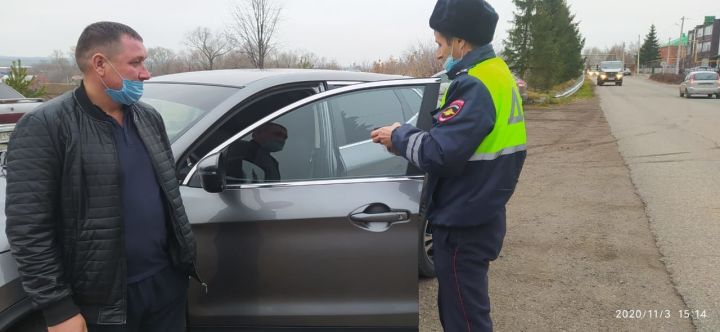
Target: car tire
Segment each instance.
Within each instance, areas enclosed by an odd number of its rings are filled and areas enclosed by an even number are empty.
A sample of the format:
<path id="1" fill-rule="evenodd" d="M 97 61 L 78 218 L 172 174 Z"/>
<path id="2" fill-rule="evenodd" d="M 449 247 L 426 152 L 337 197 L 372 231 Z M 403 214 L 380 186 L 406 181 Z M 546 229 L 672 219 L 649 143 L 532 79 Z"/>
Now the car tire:
<path id="1" fill-rule="evenodd" d="M 603 82 L 601 81 L 597 81 L 597 85 L 600 86 L 604 85 L 603 84 Z"/>
<path id="2" fill-rule="evenodd" d="M 686 88 L 685 93 L 685 98 L 690 99 L 691 97 Z"/>
<path id="3" fill-rule="evenodd" d="M 428 221 L 429 220 L 425 219 L 419 233 L 419 246 L 418 265 L 419 273 L 420 277 L 428 278 L 432 278 L 436 277 L 436 275 L 433 258 L 433 251 L 432 234 L 428 232 Z"/>
<path id="4" fill-rule="evenodd" d="M 708 94 L 708 97 L 711 98 L 715 95 L 712 94 Z"/>
<path id="5" fill-rule="evenodd" d="M 680 90 L 679 94 L 681 98 L 684 97 L 684 93 L 681 91 Z"/>

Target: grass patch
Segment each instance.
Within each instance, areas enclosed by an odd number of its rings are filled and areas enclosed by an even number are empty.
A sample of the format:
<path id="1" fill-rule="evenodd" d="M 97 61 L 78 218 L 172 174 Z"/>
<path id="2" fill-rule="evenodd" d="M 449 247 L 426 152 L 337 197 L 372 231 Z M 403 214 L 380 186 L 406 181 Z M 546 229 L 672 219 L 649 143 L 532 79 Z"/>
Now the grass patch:
<path id="1" fill-rule="evenodd" d="M 594 97 L 594 85 L 590 79 L 586 79 L 580 89 L 576 93 L 571 96 L 562 98 L 555 98 L 554 96 L 560 91 L 565 91 L 574 85 L 575 81 L 566 82 L 555 87 L 550 92 L 528 91 L 528 98 L 524 105 L 531 105 L 539 107 L 547 107 L 553 105 L 560 105 L 569 104 L 581 100 L 588 99 Z"/>

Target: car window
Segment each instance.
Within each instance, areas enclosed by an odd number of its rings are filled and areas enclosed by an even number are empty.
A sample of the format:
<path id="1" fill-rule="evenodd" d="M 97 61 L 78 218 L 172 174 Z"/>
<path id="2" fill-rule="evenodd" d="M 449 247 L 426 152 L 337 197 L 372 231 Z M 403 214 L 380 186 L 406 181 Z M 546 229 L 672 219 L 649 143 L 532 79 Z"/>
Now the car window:
<path id="1" fill-rule="evenodd" d="M 422 103 L 423 89 L 416 88 L 418 89 L 399 89 L 398 94 L 403 100 L 407 104 L 403 108 L 405 120 L 407 122 L 412 122 L 412 124 L 416 124 L 416 116 L 420 108 Z"/>
<path id="2" fill-rule="evenodd" d="M 238 90 L 234 88 L 211 86 L 180 84 L 147 83 L 144 87 L 143 97 L 141 101 L 151 105 L 161 114 L 165 123 L 167 134 L 172 143 L 196 122 Z"/>
<path id="3" fill-rule="evenodd" d="M 714 73 L 696 73 L 694 79 L 697 80 L 717 80 L 718 78 L 718 74 Z"/>
<path id="4" fill-rule="evenodd" d="M 623 67 L 622 62 L 618 61 L 604 61 L 606 62 L 601 62 L 600 67 L 601 69 L 605 70 L 609 70 L 620 69 Z"/>
<path id="5" fill-rule="evenodd" d="M 366 140 L 370 137 L 370 132 L 375 128 L 392 124 L 396 122 L 404 122 L 403 108 L 400 99 L 393 89 L 385 89 L 369 92 L 353 93 L 330 99 L 329 103 L 332 109 L 332 115 L 335 137 L 339 145 L 342 146 Z"/>
<path id="6" fill-rule="evenodd" d="M 5 84 L 0 82 L 0 99 L 21 99 L 25 97 L 21 95 L 21 94 L 9 86 Z"/>
<path id="7" fill-rule="evenodd" d="M 415 125 L 417 121 L 417 115 L 421 107 L 424 87 L 397 87 L 383 89 L 358 92 L 335 98 L 329 103 L 333 128 L 334 140 L 344 172 L 344 177 L 365 177 L 400 176 L 406 173 L 408 164 L 406 160 L 389 153 L 380 145 L 373 143 L 370 139 L 371 130 L 396 123 L 407 123 Z"/>
<path id="8" fill-rule="evenodd" d="M 407 161 L 386 151 L 382 146 L 370 141 L 370 133 L 374 128 L 398 122 L 407 122 L 405 116 L 419 113 L 424 87 L 386 88 L 347 93 L 311 103 L 259 126 L 253 132 L 230 144 L 226 149 L 226 171 L 228 184 L 266 183 L 394 176 L 404 176 L 408 168 Z"/>
<path id="9" fill-rule="evenodd" d="M 260 126 L 251 133 L 232 143 L 226 149 L 226 171 L 228 184 L 304 181 L 330 178 L 332 174 L 330 167 L 329 141 L 326 129 L 326 108 L 324 103 L 314 103 L 293 111 Z"/>

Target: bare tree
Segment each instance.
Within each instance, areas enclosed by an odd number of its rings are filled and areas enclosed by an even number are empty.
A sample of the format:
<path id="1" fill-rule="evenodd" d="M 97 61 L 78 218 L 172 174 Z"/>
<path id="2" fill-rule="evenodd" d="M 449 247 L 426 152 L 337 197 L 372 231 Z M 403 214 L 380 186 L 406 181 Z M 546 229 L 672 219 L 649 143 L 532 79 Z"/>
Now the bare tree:
<path id="1" fill-rule="evenodd" d="M 189 50 L 182 50 L 178 55 L 176 63 L 178 72 L 188 72 L 192 71 L 203 70 L 202 57 L 197 51 Z"/>
<path id="2" fill-rule="evenodd" d="M 216 68 L 221 69 L 228 69 L 251 68 L 255 68 L 252 62 L 243 51 L 235 49 L 221 58 L 216 67 Z"/>
<path id="3" fill-rule="evenodd" d="M 230 33 L 238 47 L 242 49 L 251 60 L 255 67 L 261 69 L 265 69 L 265 61 L 273 47 L 273 38 L 276 31 L 276 27 L 280 17 L 281 7 L 272 3 L 272 0 L 245 0 L 241 3 L 233 8 L 233 15 L 234 21 L 231 26 Z"/>
<path id="4" fill-rule="evenodd" d="M 415 47 L 410 48 L 406 53 L 404 57 L 404 61 L 407 67 L 404 74 L 415 77 L 429 77 L 443 70 L 443 63 L 437 59 L 437 46 L 432 40 L 417 43 Z"/>
<path id="5" fill-rule="evenodd" d="M 147 50 L 148 57 L 147 58 L 147 69 L 154 75 L 163 75 L 173 73 L 173 67 L 176 62 L 177 57 L 175 53 L 170 49 L 162 47 L 152 47 Z"/>
<path id="6" fill-rule="evenodd" d="M 199 27 L 187 34 L 186 45 L 199 54 L 203 60 L 203 68 L 206 70 L 212 70 L 217 59 L 231 51 L 232 47 L 227 41 L 225 37 L 218 34 L 213 34 L 208 27 Z"/>
<path id="7" fill-rule="evenodd" d="M 436 57 L 436 49 L 433 42 L 419 42 L 416 46 L 409 47 L 401 58 L 397 58 L 393 56 L 387 59 L 374 61 L 368 68 L 363 69 L 378 73 L 397 74 L 418 77 L 429 77 L 441 71 L 442 69 L 442 63 Z"/>
<path id="8" fill-rule="evenodd" d="M 36 64 L 33 67 L 33 74 L 40 74 L 45 79 L 47 83 L 70 83 L 73 77 L 78 71 L 76 68 L 61 50 L 54 50 L 46 60 Z"/>
<path id="9" fill-rule="evenodd" d="M 62 50 L 54 50 L 50 57 L 52 63 L 55 67 L 58 73 L 58 77 L 57 82 L 68 83 L 71 81 L 71 77 L 73 74 L 73 67 L 65 56 Z"/>

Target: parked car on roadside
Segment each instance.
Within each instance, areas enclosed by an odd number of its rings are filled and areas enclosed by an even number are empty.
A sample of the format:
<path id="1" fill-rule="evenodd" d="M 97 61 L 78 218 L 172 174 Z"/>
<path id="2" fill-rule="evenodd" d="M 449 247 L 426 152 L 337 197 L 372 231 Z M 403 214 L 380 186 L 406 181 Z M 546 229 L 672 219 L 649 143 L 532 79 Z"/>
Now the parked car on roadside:
<path id="1" fill-rule="evenodd" d="M 210 288 L 190 283 L 187 318 L 189 330 L 256 331 L 266 328 L 278 331 L 295 328 L 328 331 L 354 329 L 410 331 L 418 329 L 418 275 L 433 276 L 432 243 L 419 207 L 424 174 L 402 158 L 389 153 L 369 139 L 371 129 L 396 122 L 413 124 L 429 130 L 432 110 L 436 108 L 439 79 L 416 79 L 368 73 L 313 70 L 220 70 L 159 76 L 146 82 L 142 101 L 154 106 L 163 116 L 174 154 L 181 194 L 197 240 L 199 273 Z M 0 293 L 5 294 L 0 301 L 0 331 L 37 313 L 30 312 L 3 231 L 0 238 Z M 256 133 L 269 127 L 285 128 L 281 144 L 259 144 Z M 0 176 L 0 202 L 5 202 L 5 178 Z M 5 228 L 4 212 L 0 216 L 0 230 Z M 244 154 L 254 145 L 252 156 Z"/>
<path id="2" fill-rule="evenodd" d="M 32 110 L 38 106 L 44 101 L 40 98 L 26 98 L 14 89 L 4 83 L 0 82 L 0 124 L 11 124 L 15 123 L 26 113 Z"/>
<path id="3" fill-rule="evenodd" d="M 718 68 L 716 66 L 715 68 L 707 66 L 698 66 L 690 68 L 685 68 L 684 70 L 684 74 L 687 75 L 691 73 L 692 72 L 705 71 L 718 72 Z"/>
<path id="4" fill-rule="evenodd" d="M 713 71 L 697 71 L 689 73 L 679 87 L 679 91 L 680 97 L 684 97 L 689 98 L 693 95 L 704 95 L 710 97 L 714 96 L 720 100 L 720 78 L 718 73 Z"/>

